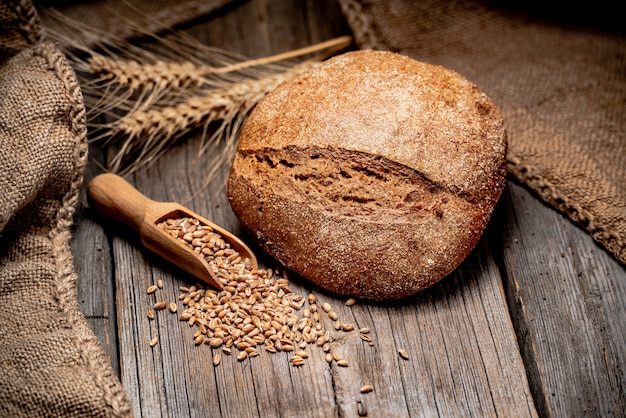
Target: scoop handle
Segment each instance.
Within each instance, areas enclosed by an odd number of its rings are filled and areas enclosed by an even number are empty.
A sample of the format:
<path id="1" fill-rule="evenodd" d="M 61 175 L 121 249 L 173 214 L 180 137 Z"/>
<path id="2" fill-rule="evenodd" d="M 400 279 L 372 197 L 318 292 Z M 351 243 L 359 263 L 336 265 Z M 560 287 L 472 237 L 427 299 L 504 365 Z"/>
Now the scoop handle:
<path id="1" fill-rule="evenodd" d="M 154 202 L 141 193 L 120 176 L 110 173 L 97 175 L 88 186 L 88 194 L 90 205 L 99 213 L 116 221 L 121 222 L 139 231 L 145 217 L 146 209 L 150 203 Z"/>

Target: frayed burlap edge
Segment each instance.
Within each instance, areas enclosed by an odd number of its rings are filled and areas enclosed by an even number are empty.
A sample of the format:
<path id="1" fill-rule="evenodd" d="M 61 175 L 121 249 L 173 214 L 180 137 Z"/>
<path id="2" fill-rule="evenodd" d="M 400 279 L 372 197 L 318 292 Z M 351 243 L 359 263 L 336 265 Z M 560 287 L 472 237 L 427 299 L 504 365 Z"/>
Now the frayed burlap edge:
<path id="1" fill-rule="evenodd" d="M 596 241 L 600 243 L 620 261 L 626 265 L 626 242 L 623 241 L 620 236 L 607 229 L 602 222 L 599 222 L 592 213 L 584 208 L 578 203 L 566 195 L 559 192 L 558 188 L 544 177 L 536 174 L 532 165 L 525 164 L 518 158 L 507 155 L 508 171 L 516 180 L 527 186 L 543 200 L 557 210 L 564 214 L 587 231 Z"/>
<path id="2" fill-rule="evenodd" d="M 63 55 L 50 44 L 42 44 L 36 48 L 41 56 L 48 60 L 56 75 L 63 83 L 68 93 L 71 120 L 70 128 L 76 139 L 76 145 L 74 151 L 74 175 L 69 188 L 62 200 L 61 208 L 57 215 L 56 224 L 48 235 L 52 245 L 53 256 L 56 266 L 56 294 L 60 307 L 69 320 L 76 333 L 76 342 L 82 361 L 92 373 L 94 381 L 103 393 L 105 403 L 110 407 L 114 416 L 131 416 L 130 404 L 98 340 L 89 327 L 78 305 L 77 283 L 77 275 L 74 270 L 73 258 L 70 247 L 71 230 L 83 180 L 83 173 L 87 158 L 86 123 L 86 113 L 83 105 L 82 94 L 73 70 Z"/>
<path id="3" fill-rule="evenodd" d="M 0 4 L 0 39 L 2 39 L 2 43 L 0 43 L 0 65 L 2 65 L 19 52 L 24 49 L 35 44 L 42 39 L 43 31 L 39 15 L 33 5 L 27 1 L 17 0 L 19 1 L 6 1 Z"/>
<path id="4" fill-rule="evenodd" d="M 41 24 L 39 16 L 34 7 L 31 3 L 20 2 L 20 4 L 15 5 L 14 11 L 20 20 L 19 29 L 21 30 L 23 37 L 27 40 L 29 44 L 34 44 L 41 39 L 43 30 Z"/>
<path id="5" fill-rule="evenodd" d="M 380 50 L 387 49 L 382 43 L 378 41 L 378 36 L 367 13 L 364 13 L 362 4 L 358 1 L 348 0 L 340 0 L 339 2 L 344 16 L 345 16 L 352 31 L 355 39 L 358 44 L 359 48 L 364 49 Z"/>

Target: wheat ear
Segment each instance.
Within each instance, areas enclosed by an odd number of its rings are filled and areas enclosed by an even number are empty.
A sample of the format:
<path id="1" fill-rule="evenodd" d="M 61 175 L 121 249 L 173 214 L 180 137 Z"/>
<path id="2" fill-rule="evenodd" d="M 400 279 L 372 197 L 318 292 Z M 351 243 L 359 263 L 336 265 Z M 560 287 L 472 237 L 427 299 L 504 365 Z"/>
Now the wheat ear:
<path id="1" fill-rule="evenodd" d="M 183 63 L 158 60 L 154 63 L 141 63 L 135 60 L 127 60 L 115 59 L 94 53 L 87 61 L 92 73 L 98 75 L 104 79 L 134 89 L 151 89 L 162 90 L 168 88 L 185 88 L 202 87 L 211 82 L 207 76 L 237 72 L 252 67 L 262 66 L 288 60 L 297 57 L 325 50 L 332 52 L 337 49 L 342 49 L 350 45 L 352 39 L 348 36 L 343 36 L 325 42 L 283 53 L 258 59 L 253 59 L 222 66 L 200 65 L 187 61 Z"/>
<path id="2" fill-rule="evenodd" d="M 217 139 L 224 135 L 229 139 L 236 132 L 242 120 L 257 102 L 282 82 L 305 70 L 318 65 L 318 61 L 307 61 L 282 72 L 254 80 L 246 80 L 218 89 L 197 90 L 197 94 L 188 96 L 183 102 L 170 106 L 137 110 L 127 114 L 112 124 L 108 134 L 125 138 L 119 152 L 112 160 L 113 170 L 118 171 L 130 153 L 137 161 L 127 168 L 132 171 L 149 162 L 161 154 L 184 133 L 203 124 L 208 125 L 217 121 L 225 121 L 210 136 L 205 135 L 198 154 L 206 152 Z"/>

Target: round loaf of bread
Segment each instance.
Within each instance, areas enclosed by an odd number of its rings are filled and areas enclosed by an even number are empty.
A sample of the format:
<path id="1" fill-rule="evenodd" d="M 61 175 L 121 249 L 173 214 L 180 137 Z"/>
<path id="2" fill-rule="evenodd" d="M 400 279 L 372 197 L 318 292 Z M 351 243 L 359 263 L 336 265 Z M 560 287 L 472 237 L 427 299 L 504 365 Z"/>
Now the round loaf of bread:
<path id="1" fill-rule="evenodd" d="M 325 289 L 345 295 L 374 300 L 388 300 L 410 295 L 433 284 L 448 275 L 466 258 L 478 241 L 503 190 L 506 173 L 506 134 L 500 113 L 491 101 L 471 82 L 449 69 L 424 63 L 390 52 L 358 51 L 337 56 L 283 83 L 259 102 L 244 125 L 228 181 L 228 197 L 234 212 L 264 250 L 285 266 Z"/>

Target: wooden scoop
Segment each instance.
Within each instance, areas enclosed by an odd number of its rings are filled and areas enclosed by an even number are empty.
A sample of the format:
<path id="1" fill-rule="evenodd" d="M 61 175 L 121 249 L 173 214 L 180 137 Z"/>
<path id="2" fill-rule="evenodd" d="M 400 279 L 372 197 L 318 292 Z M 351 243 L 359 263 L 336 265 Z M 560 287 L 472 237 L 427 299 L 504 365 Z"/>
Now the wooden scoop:
<path id="1" fill-rule="evenodd" d="M 147 198 L 121 177 L 114 174 L 100 174 L 92 180 L 88 187 L 88 193 L 91 206 L 99 213 L 129 226 L 139 232 L 141 240 L 145 247 L 212 286 L 219 289 L 223 289 L 223 285 L 216 276 L 203 256 L 192 251 L 187 245 L 157 226 L 157 224 L 166 220 L 187 217 L 195 218 L 202 224 L 209 226 L 244 259 L 249 259 L 251 269 L 258 269 L 257 260 L 253 253 L 239 238 L 179 204 L 174 202 L 158 202 Z"/>

